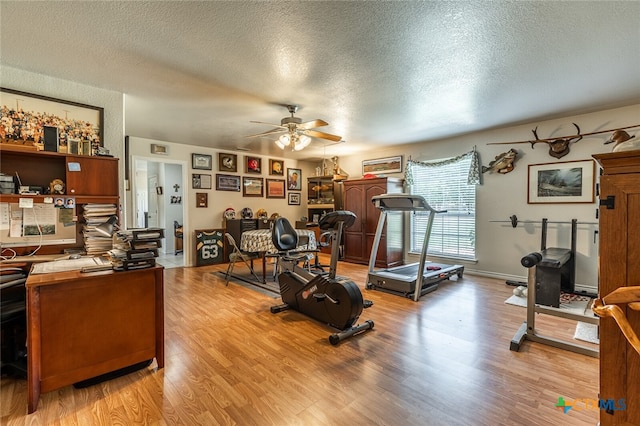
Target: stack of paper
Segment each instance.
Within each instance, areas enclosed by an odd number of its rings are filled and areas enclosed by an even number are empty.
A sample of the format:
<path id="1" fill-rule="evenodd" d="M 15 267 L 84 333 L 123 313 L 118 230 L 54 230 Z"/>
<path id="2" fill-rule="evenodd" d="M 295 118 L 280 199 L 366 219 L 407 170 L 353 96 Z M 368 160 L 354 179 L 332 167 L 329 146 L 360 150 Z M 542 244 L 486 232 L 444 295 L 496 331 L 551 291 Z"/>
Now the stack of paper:
<path id="1" fill-rule="evenodd" d="M 84 238 L 85 250 L 88 255 L 106 255 L 112 248 L 112 238 L 102 235 L 94 230 L 97 226 L 107 222 L 110 217 L 117 216 L 117 206 L 114 204 L 84 204 L 83 209 L 84 224 L 82 231 Z"/>

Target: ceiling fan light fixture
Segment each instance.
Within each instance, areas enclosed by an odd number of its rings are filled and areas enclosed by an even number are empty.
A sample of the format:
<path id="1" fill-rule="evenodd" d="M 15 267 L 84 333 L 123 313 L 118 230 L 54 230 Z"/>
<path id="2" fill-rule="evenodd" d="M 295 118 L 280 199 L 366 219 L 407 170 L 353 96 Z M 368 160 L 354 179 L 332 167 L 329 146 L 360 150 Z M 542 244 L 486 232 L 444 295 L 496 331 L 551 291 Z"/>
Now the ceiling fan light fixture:
<path id="1" fill-rule="evenodd" d="M 289 146 L 291 142 L 291 136 L 288 134 L 284 134 L 280 136 L 278 140 L 283 146 L 284 147 Z"/>
<path id="2" fill-rule="evenodd" d="M 310 144 L 311 140 L 311 138 L 305 135 L 301 135 L 295 140 L 293 150 L 296 151 L 300 151 L 305 148 Z"/>

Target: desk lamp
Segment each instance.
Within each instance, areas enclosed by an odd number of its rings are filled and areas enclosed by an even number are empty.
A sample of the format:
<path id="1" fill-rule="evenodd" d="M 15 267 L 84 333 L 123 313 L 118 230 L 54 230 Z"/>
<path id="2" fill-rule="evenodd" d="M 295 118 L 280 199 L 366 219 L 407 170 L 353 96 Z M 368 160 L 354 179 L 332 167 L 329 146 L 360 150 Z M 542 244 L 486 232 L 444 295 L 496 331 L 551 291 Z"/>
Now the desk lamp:
<path id="1" fill-rule="evenodd" d="M 108 220 L 100 225 L 96 226 L 95 231 L 103 236 L 108 237 L 112 237 L 116 229 L 116 224 L 118 220 L 117 216 L 110 216 Z"/>

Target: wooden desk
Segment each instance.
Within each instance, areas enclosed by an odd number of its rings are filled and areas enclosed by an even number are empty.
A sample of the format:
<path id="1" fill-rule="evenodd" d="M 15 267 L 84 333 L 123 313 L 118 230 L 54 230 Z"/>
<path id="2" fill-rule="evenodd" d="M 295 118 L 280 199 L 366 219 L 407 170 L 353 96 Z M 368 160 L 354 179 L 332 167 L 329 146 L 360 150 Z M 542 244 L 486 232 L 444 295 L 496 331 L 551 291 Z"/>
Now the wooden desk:
<path id="1" fill-rule="evenodd" d="M 31 274 L 26 281 L 27 294 L 28 400 L 28 414 L 36 411 L 40 394 L 129 366 L 155 357 L 159 368 L 164 367 L 163 266 L 152 268 L 120 272 L 108 271 L 88 273 L 77 271 L 61 272 L 53 274 Z"/>

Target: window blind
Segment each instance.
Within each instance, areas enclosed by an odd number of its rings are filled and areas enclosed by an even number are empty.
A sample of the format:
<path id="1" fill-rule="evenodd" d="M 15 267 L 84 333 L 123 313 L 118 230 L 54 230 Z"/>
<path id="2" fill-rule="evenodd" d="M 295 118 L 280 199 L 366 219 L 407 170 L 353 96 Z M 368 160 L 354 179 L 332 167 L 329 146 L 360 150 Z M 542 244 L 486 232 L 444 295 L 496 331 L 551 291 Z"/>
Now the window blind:
<path id="1" fill-rule="evenodd" d="M 413 182 L 410 186 L 410 193 L 423 196 L 432 207 L 437 210 L 446 210 L 446 213 L 436 213 L 429 242 L 428 254 L 433 256 L 475 259 L 475 225 L 476 191 L 475 184 L 469 184 L 468 179 L 472 158 L 468 156 L 453 162 L 444 162 L 440 165 L 426 167 L 415 163 L 412 168 Z M 411 217 L 411 252 L 420 252 L 424 243 L 425 232 L 429 214 L 416 212 Z"/>

